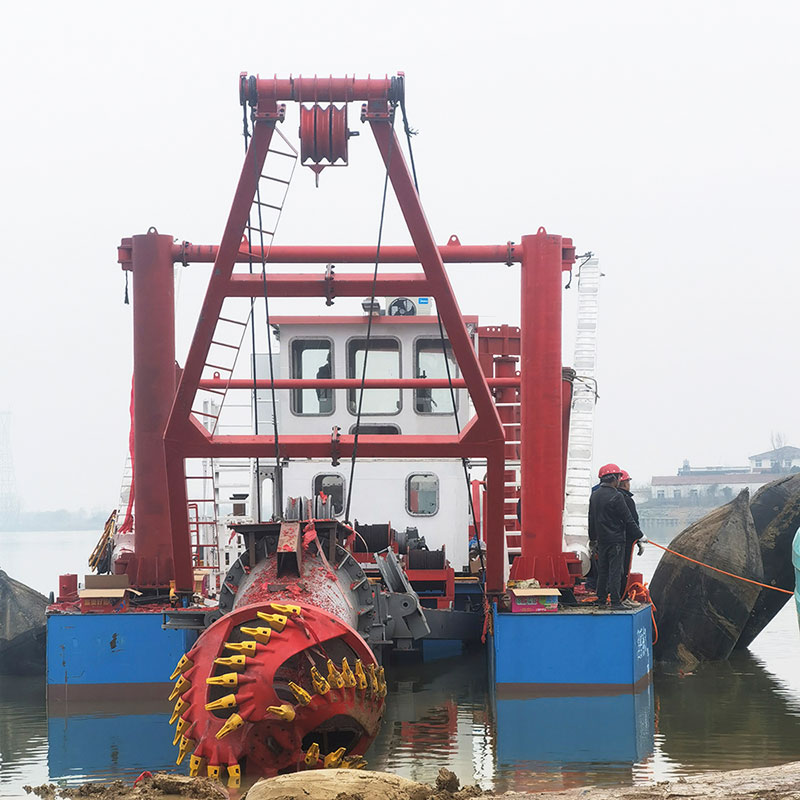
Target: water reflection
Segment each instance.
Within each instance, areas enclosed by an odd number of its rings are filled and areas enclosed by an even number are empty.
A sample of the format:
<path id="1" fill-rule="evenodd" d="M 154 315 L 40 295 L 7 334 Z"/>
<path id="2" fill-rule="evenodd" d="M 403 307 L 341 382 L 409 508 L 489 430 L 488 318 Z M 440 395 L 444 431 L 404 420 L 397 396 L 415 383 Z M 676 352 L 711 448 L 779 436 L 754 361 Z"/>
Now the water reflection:
<path id="1" fill-rule="evenodd" d="M 656 723 L 663 755 L 686 771 L 745 768 L 783 763 L 800 758 L 800 703 L 765 669 L 760 660 L 747 651 L 735 651 L 730 661 L 704 665 L 691 675 L 656 673 Z"/>
<path id="2" fill-rule="evenodd" d="M 563 698 L 494 699 L 489 691 L 485 656 L 481 652 L 431 663 L 396 665 L 390 669 L 385 724 L 367 756 L 371 768 L 389 771 L 418 780 L 433 781 L 442 765 L 454 771 L 462 781 L 501 791 L 555 789 L 581 785 L 662 780 L 697 771 L 754 767 L 800 759 L 800 695 L 766 669 L 761 659 L 746 652 L 736 652 L 730 662 L 710 665 L 688 676 L 657 671 L 652 685 L 636 696 Z M 51 708 L 48 720 L 42 679 L 4 677 L 0 682 L 0 797 L 25 797 L 20 786 L 50 781 L 74 783 L 87 779 L 133 778 L 145 769 L 175 769 L 167 702 L 147 705 L 127 703 Z"/>

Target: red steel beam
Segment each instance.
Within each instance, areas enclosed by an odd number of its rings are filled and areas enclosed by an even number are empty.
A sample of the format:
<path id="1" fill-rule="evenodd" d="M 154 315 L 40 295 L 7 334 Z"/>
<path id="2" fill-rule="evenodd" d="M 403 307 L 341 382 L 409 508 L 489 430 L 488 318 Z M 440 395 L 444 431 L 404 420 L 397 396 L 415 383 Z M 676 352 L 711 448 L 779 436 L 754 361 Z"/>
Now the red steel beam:
<path id="1" fill-rule="evenodd" d="M 175 390 L 174 269 L 171 256 L 172 237 L 153 232 L 133 237 L 132 257 L 134 268 L 133 292 L 134 368 L 134 419 L 135 551 L 126 568 L 132 587 L 167 587 L 173 576 L 173 555 L 171 542 L 170 513 L 163 440 Z"/>
<path id="2" fill-rule="evenodd" d="M 269 297 L 366 297 L 370 297 L 374 288 L 378 297 L 387 297 L 403 295 L 427 296 L 430 291 L 429 283 L 424 274 L 418 273 L 387 275 L 379 275 L 374 287 L 372 275 L 366 274 L 336 274 L 332 280 L 326 280 L 324 274 L 268 274 L 266 276 L 267 292 Z M 264 297 L 264 281 L 261 274 L 250 275 L 233 274 L 225 293 L 230 297 Z"/>
<path id="3" fill-rule="evenodd" d="M 259 111 L 265 101 L 295 101 L 301 103 L 353 102 L 384 99 L 388 99 L 393 79 L 386 76 L 382 78 L 358 78 L 351 76 L 340 78 L 319 76 L 307 77 L 300 76 L 285 78 L 263 78 L 243 74 L 241 78 L 247 88 L 247 99 L 253 105 L 257 98 Z M 253 81 L 256 91 L 254 95 L 251 88 Z"/>
<path id="4" fill-rule="evenodd" d="M 502 591 L 502 562 L 504 550 L 503 488 L 504 478 L 504 433 L 499 415 L 469 334 L 464 325 L 462 316 L 439 251 L 421 205 L 419 197 L 393 128 L 387 120 L 371 117 L 370 124 L 389 177 L 421 264 L 431 286 L 431 294 L 435 298 L 438 312 L 476 411 L 477 422 L 469 434 L 482 440 L 491 452 L 487 456 L 487 557 L 492 563 L 487 579 L 487 588 L 493 592 Z M 380 104 L 370 104 L 370 111 L 380 112 Z"/>
<path id="5" fill-rule="evenodd" d="M 183 460 L 188 456 L 180 447 L 187 439 L 191 425 L 191 409 L 223 304 L 226 290 L 242 240 L 242 235 L 249 215 L 257 184 L 274 131 L 274 122 L 261 121 L 254 125 L 253 135 L 248 148 L 224 232 L 216 256 L 212 273 L 175 397 L 166 432 L 167 481 L 169 490 L 176 586 L 179 591 L 191 591 L 193 587 L 191 544 L 189 532 L 187 500 Z"/>
<path id="6" fill-rule="evenodd" d="M 360 434 L 358 440 L 358 456 L 364 457 L 407 458 L 440 458 L 485 457 L 491 448 L 491 443 L 464 442 L 458 435 L 374 435 Z M 273 458 L 275 453 L 274 438 L 270 435 L 220 435 L 214 436 L 194 437 L 182 446 L 186 458 L 212 457 L 217 458 L 232 457 Z M 281 458 L 306 458 L 327 459 L 333 454 L 331 435 L 280 435 L 278 440 Z M 354 436 L 341 434 L 336 449 L 339 458 L 346 459 L 352 456 Z"/>
<path id="7" fill-rule="evenodd" d="M 345 378 L 323 379 L 312 378 L 308 379 L 275 379 L 274 383 L 275 389 L 310 389 L 315 388 L 338 389 L 359 389 L 363 383 L 360 378 Z M 364 389 L 392 389 L 397 388 L 420 389 L 434 389 L 449 388 L 450 384 L 446 378 L 402 378 L 382 379 L 365 379 Z M 272 383 L 266 379 L 249 380 L 245 379 L 233 379 L 229 381 L 222 379 L 202 379 L 199 384 L 199 388 L 220 390 L 229 389 L 250 390 L 254 388 L 263 389 L 271 388 Z M 512 377 L 488 378 L 487 382 L 490 387 L 516 387 L 520 385 L 520 376 Z M 466 380 L 460 378 L 453 378 L 452 384 L 455 389 L 467 388 Z"/>
<path id="8" fill-rule="evenodd" d="M 523 263 L 521 271 L 521 362 L 524 366 L 520 391 L 521 409 L 521 535 L 522 551 L 512 566 L 511 577 L 515 579 L 537 578 L 542 585 L 563 584 L 567 570 L 562 551 L 562 509 L 563 505 L 562 440 L 563 411 L 562 404 L 562 365 L 561 324 L 562 290 L 561 279 L 562 237 L 548 234 L 540 227 L 538 234 L 523 237 Z"/>
<path id="9" fill-rule="evenodd" d="M 374 264 L 376 257 L 376 245 L 275 245 L 266 252 L 266 263 L 277 264 L 347 263 L 354 264 Z M 492 263 L 501 264 L 522 262 L 522 245 L 509 243 L 498 245 L 472 245 L 450 244 L 438 247 L 443 263 Z M 207 263 L 215 261 L 219 247 L 215 245 L 198 245 L 185 242 L 172 244 L 172 259 L 177 263 Z M 388 264 L 418 264 L 420 259 L 414 246 L 381 245 L 380 262 Z M 252 255 L 246 250 L 238 249 L 234 259 L 240 263 L 247 263 L 252 260 L 260 265 L 262 258 L 261 246 L 254 245 Z M 124 238 L 118 249 L 118 261 L 124 269 L 130 269 L 130 238 Z M 565 262 L 565 269 L 569 269 Z"/>

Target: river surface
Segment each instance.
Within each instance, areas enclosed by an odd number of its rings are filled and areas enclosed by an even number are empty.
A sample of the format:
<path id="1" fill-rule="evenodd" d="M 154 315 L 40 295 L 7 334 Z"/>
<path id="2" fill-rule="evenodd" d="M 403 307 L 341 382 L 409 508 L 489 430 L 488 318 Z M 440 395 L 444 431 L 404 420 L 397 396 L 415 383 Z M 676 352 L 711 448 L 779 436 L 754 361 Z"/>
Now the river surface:
<path id="1" fill-rule="evenodd" d="M 730 661 L 707 666 L 688 676 L 656 671 L 652 686 L 634 698 L 542 698 L 525 707 L 528 732 L 533 724 L 535 735 L 520 736 L 518 710 L 502 704 L 530 701 L 495 701 L 489 692 L 485 656 L 479 652 L 425 663 L 395 665 L 390 669 L 386 716 L 381 733 L 366 756 L 371 768 L 391 771 L 418 780 L 433 781 L 440 767 L 452 769 L 463 781 L 499 791 L 558 789 L 587 784 L 653 782 L 701 771 L 755 767 L 800 760 L 800 636 L 793 602 L 789 603 L 747 651 L 736 653 Z M 132 779 L 145 769 L 176 769 L 165 705 L 129 708 L 122 697 L 117 707 L 48 719 L 43 678 L 0 678 L 0 797 L 26 797 L 21 786 L 49 781 L 74 784 L 87 780 Z M 57 575 L 66 571 L 82 572 L 99 532 L 0 533 L 0 569 L 46 594 L 57 588 Z M 651 546 L 633 567 L 650 577 L 662 552 Z"/>

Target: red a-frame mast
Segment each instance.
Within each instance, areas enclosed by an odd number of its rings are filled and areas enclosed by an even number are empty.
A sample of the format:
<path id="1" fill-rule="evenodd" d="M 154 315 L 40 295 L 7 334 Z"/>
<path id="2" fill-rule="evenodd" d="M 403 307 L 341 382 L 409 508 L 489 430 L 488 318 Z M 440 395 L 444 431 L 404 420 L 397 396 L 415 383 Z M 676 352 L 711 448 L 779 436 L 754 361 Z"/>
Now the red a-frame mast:
<path id="1" fill-rule="evenodd" d="M 283 120 L 286 101 L 311 104 L 302 114 L 325 114 L 334 103 L 362 102 L 362 120 L 370 126 L 410 233 L 414 247 L 380 247 L 380 263 L 420 263 L 424 273 L 378 275 L 376 292 L 381 295 L 432 295 L 476 413 L 459 435 L 359 435 L 357 452 L 365 457 L 408 458 L 485 458 L 487 463 L 486 530 L 488 592 L 499 593 L 504 587 L 504 429 L 489 385 L 516 385 L 517 378 L 486 379 L 466 328 L 443 263 L 521 263 L 521 460 L 522 552 L 513 565 L 512 578 L 536 577 L 545 585 L 572 586 L 575 557 L 562 553 L 563 458 L 561 334 L 561 273 L 575 262 L 572 241 L 543 231 L 522 237 L 522 245 L 436 246 L 392 124 L 395 107 L 402 101 L 403 78 L 310 78 L 264 79 L 241 76 L 241 100 L 252 108 L 253 131 L 220 246 L 175 245 L 172 237 L 152 232 L 123 240 L 118 260 L 134 274 L 135 470 L 136 501 L 135 552 L 127 567 L 133 586 L 164 587 L 173 579 L 178 591 L 192 591 L 192 566 L 184 463 L 187 458 L 271 458 L 276 454 L 273 435 L 212 435 L 191 411 L 197 389 L 212 385 L 203 373 L 225 297 L 261 297 L 265 288 L 261 277 L 233 273 L 235 263 L 263 257 L 260 250 L 243 245 L 243 235 L 265 160 L 278 122 Z M 210 262 L 214 265 L 185 366 L 177 376 L 174 361 L 173 263 Z M 283 263 L 367 263 L 376 261 L 375 246 L 274 246 L 263 254 L 268 267 Z M 327 297 L 332 293 L 331 280 L 319 275 L 276 274 L 270 271 L 266 277 L 267 292 L 274 297 Z M 331 455 L 331 434 L 280 436 L 280 458 L 319 458 Z M 315 128 L 301 124 L 301 147 L 321 159 L 333 161 L 343 144 L 332 136 L 323 142 Z M 335 296 L 366 296 L 372 291 L 371 276 L 335 274 Z M 354 436 L 340 435 L 337 452 L 344 459 L 352 454 Z M 277 388 L 316 387 L 315 380 L 276 381 Z M 380 380 L 381 387 L 412 388 L 415 379 Z"/>

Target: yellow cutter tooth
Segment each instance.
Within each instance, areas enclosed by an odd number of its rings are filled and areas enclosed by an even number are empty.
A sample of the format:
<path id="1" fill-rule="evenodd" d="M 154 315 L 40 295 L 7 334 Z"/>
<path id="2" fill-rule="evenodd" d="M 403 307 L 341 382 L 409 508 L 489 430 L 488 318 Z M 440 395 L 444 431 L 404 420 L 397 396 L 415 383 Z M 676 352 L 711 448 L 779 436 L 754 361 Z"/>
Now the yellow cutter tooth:
<path id="1" fill-rule="evenodd" d="M 207 774 L 208 778 L 216 781 L 220 781 L 220 773 L 221 767 L 218 765 L 208 765 L 207 770 Z"/>
<path id="2" fill-rule="evenodd" d="M 228 773 L 228 779 L 227 784 L 228 788 L 239 788 L 241 784 L 241 768 L 237 763 L 232 765 L 228 765 L 227 769 Z"/>
<path id="3" fill-rule="evenodd" d="M 181 718 L 178 723 L 175 733 L 173 741 L 173 746 L 177 745 L 179 741 L 187 729 L 193 724 L 188 720 Z"/>
<path id="4" fill-rule="evenodd" d="M 251 627 L 241 626 L 240 631 L 241 629 L 242 634 L 250 636 L 259 643 L 266 644 L 268 643 L 273 630 L 268 627 Z"/>
<path id="5" fill-rule="evenodd" d="M 357 659 L 355 663 L 355 673 L 357 684 L 358 689 L 363 690 L 367 689 L 367 680 L 361 660 Z"/>
<path id="6" fill-rule="evenodd" d="M 179 661 L 170 677 L 170 680 L 174 680 L 193 666 L 193 662 L 188 659 L 187 655 L 183 655 Z"/>
<path id="7" fill-rule="evenodd" d="M 346 747 L 341 747 L 324 757 L 323 764 L 323 768 L 338 768 L 339 765 L 346 751 Z"/>
<path id="8" fill-rule="evenodd" d="M 294 708 L 286 703 L 279 706 L 271 706 L 267 707 L 267 711 L 277 717 L 286 721 L 291 722 L 295 719 L 296 714 Z"/>
<path id="9" fill-rule="evenodd" d="M 268 623 L 271 628 L 279 632 L 285 628 L 287 621 L 287 617 L 279 614 L 271 614 L 259 611 L 257 614 L 258 618 Z"/>
<path id="10" fill-rule="evenodd" d="M 238 654 L 233 656 L 217 658 L 213 662 L 218 665 L 225 666 L 235 669 L 246 669 L 246 655 L 242 654 Z"/>
<path id="11" fill-rule="evenodd" d="M 315 666 L 312 666 L 310 672 L 312 683 L 316 692 L 321 695 L 327 694 L 330 690 L 330 686 L 328 682 L 321 674 Z"/>
<path id="12" fill-rule="evenodd" d="M 320 751 L 320 747 L 318 743 L 312 743 L 308 749 L 305 755 L 304 760 L 306 765 L 310 766 L 314 765 L 318 762 L 319 758 Z"/>
<path id="13" fill-rule="evenodd" d="M 332 660 L 328 658 L 327 663 L 328 674 L 327 679 L 329 684 L 336 688 L 342 688 L 346 685 L 342 675 L 336 668 Z"/>
<path id="14" fill-rule="evenodd" d="M 378 694 L 379 692 L 379 686 L 377 676 L 376 667 L 373 663 L 368 666 L 368 671 L 370 684 L 370 688 L 373 693 Z"/>
<path id="15" fill-rule="evenodd" d="M 341 674 L 344 680 L 345 686 L 352 688 L 356 686 L 356 679 L 350 667 L 346 657 L 344 657 L 342 663 Z"/>
<path id="16" fill-rule="evenodd" d="M 190 757 L 190 772 L 189 770 L 190 777 L 197 777 L 199 773 L 202 768 L 204 759 L 202 757 L 192 754 Z"/>
<path id="17" fill-rule="evenodd" d="M 175 721 L 185 709 L 189 707 L 189 703 L 184 700 L 183 698 L 179 698 L 176 703 L 172 712 L 169 722 L 170 725 L 174 723 Z"/>
<path id="18" fill-rule="evenodd" d="M 244 719 L 239 714 L 234 712 L 226 721 L 225 723 L 216 734 L 215 738 L 219 740 L 231 732 L 243 726 L 244 724 Z"/>
<path id="19" fill-rule="evenodd" d="M 237 706 L 237 699 L 235 694 L 228 694 L 218 699 L 208 703 L 205 706 L 205 710 L 211 711 L 218 710 L 224 710 L 234 708 Z"/>
<path id="20" fill-rule="evenodd" d="M 387 693 L 387 685 L 385 677 L 385 671 L 382 665 L 378 670 L 378 676 L 377 674 L 379 689 L 379 697 L 385 697 Z"/>
<path id="21" fill-rule="evenodd" d="M 360 755 L 346 757 L 342 760 L 341 767 L 348 769 L 363 769 L 367 764 L 366 760 Z"/>
<path id="22" fill-rule="evenodd" d="M 181 676 L 176 683 L 168 699 L 171 701 L 172 700 L 187 690 L 191 685 L 190 681 L 188 681 L 185 677 Z"/>
<path id="23" fill-rule="evenodd" d="M 301 614 L 301 610 L 300 606 L 274 603 L 270 603 L 270 607 L 279 614 L 286 616 L 298 616 Z"/>
<path id="24" fill-rule="evenodd" d="M 253 657 L 256 653 L 256 641 L 245 641 L 243 642 L 226 642 L 224 646 L 228 649 Z"/>
<path id="25" fill-rule="evenodd" d="M 176 761 L 176 765 L 180 766 L 189 750 L 195 744 L 192 740 L 182 737 L 180 743 L 179 748 L 179 752 L 178 757 Z"/>
<path id="26" fill-rule="evenodd" d="M 217 676 L 213 676 L 206 679 L 207 685 L 230 686 L 237 686 L 239 677 L 238 673 L 234 672 L 227 673 Z"/>
<path id="27" fill-rule="evenodd" d="M 291 681 L 287 684 L 295 696 L 299 704 L 305 706 L 311 702 L 311 696 L 307 691 L 297 684 Z"/>

